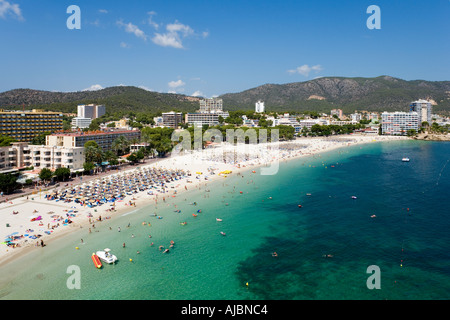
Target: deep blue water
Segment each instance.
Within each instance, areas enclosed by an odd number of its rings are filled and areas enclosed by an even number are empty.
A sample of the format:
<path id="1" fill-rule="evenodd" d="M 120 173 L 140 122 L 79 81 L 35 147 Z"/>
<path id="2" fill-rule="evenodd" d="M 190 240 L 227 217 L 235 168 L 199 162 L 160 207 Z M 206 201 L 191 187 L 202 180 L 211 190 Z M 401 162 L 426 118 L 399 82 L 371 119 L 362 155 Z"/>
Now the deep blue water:
<path id="1" fill-rule="evenodd" d="M 401 141 L 397 142 L 367 144 L 282 163 L 278 175 L 265 176 L 249 171 L 240 176 L 234 175 L 209 184 L 207 189 L 189 191 L 158 205 L 152 205 L 102 224 L 90 235 L 85 229 L 39 252 L 33 253 L 9 266 L 2 267 L 0 294 L 4 299 L 176 299 L 184 300 L 221 299 L 450 299 L 450 221 L 448 203 L 450 184 L 450 142 Z M 89 254 L 105 247 L 110 247 L 120 260 L 116 265 L 97 270 L 93 266 Z M 66 284 L 68 265 L 80 266 L 82 286 L 80 290 L 68 290 Z M 381 289 L 369 290 L 366 285 L 369 265 L 377 265 L 380 269 Z M 158 250 L 159 245 L 169 246 L 170 239 L 175 241 L 175 248 L 165 255 Z M 154 211 L 164 217 L 160 220 L 150 216 Z M 400 161 L 405 155 L 412 160 L 408 163 Z M 151 222 L 151 227 L 142 225 L 143 220 Z M 199 208 L 202 212 L 196 217 L 192 216 Z M 183 221 L 189 222 L 184 227 L 179 223 Z M 275 250 L 279 257 L 271 257 Z M 119 225 L 123 232 L 116 232 Z M 196 200 L 197 206 L 189 205 Z"/>

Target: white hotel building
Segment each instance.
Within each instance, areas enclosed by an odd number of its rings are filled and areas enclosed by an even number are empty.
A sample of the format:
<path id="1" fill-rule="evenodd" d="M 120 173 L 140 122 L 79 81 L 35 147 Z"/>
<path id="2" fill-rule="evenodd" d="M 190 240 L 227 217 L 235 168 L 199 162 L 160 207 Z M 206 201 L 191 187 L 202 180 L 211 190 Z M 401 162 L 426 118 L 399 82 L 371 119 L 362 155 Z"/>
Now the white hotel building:
<path id="1" fill-rule="evenodd" d="M 77 171 L 83 168 L 85 158 L 84 153 L 84 147 L 63 147 L 55 146 L 29 145 L 25 142 L 15 142 L 9 147 L 0 147 L 0 172 L 5 171 L 15 171 L 19 169 L 32 166 L 36 169 L 48 168 L 52 170 L 63 167 L 71 169 L 72 172 Z"/>
<path id="2" fill-rule="evenodd" d="M 416 112 L 383 112 L 381 116 L 382 120 L 381 126 L 383 135 L 406 135 L 407 131 L 413 129 L 417 131 L 419 128 L 419 114 Z"/>

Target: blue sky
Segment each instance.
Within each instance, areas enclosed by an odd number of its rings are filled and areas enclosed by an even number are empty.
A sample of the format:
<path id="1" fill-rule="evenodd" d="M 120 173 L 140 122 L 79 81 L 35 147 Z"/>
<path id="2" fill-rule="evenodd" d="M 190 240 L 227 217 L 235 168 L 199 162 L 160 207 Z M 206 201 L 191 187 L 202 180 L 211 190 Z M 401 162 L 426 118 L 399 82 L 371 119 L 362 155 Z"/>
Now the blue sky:
<path id="1" fill-rule="evenodd" d="M 130 0 L 126 1 L 80 0 L 0 0 L 0 91 L 22 88 L 56 91 L 77 91 L 121 85 L 132 85 L 160 92 L 172 92 L 209 97 L 230 92 L 238 92 L 268 83 L 284 83 L 305 81 L 324 76 L 373 77 L 381 75 L 389 75 L 408 80 L 422 79 L 434 81 L 450 80 L 449 50 L 450 46 L 450 0 L 417 1 L 411 0 L 299 1 L 234 1 L 228 0 L 154 1 Z M 78 5 L 81 10 L 81 30 L 69 30 L 65 24 L 70 15 L 66 11 L 70 5 Z M 370 5 L 377 5 L 381 10 L 381 29 L 367 29 L 366 22 L 371 15 L 365 12 Z"/>

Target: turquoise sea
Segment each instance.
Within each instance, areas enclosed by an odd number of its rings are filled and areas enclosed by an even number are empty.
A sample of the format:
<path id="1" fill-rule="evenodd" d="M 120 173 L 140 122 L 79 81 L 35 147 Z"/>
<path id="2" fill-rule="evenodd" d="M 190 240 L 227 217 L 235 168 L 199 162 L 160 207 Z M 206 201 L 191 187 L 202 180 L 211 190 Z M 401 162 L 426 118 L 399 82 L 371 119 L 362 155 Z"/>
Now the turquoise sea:
<path id="1" fill-rule="evenodd" d="M 0 268 L 0 299 L 46 299 L 197 300 L 386 299 L 450 299 L 450 212 L 449 208 L 450 172 L 450 142 L 396 141 L 355 146 L 282 163 L 278 175 L 264 176 L 250 171 L 211 182 L 202 190 L 191 190 L 157 204 L 151 203 L 130 213 L 96 225 L 95 233 L 83 229 Z M 105 265 L 98 271 L 91 262 L 91 253 L 109 247 L 120 258 L 116 265 Z M 371 265 L 379 266 L 381 289 L 368 289 L 366 283 L 369 276 L 366 269 Z M 67 288 L 68 266 L 79 266 L 81 289 Z M 168 248 L 172 239 L 176 246 L 165 255 L 159 249 L 160 244 Z M 405 155 L 412 160 L 408 163 L 400 161 Z M 164 218 L 158 219 L 150 215 L 156 213 Z M 201 210 L 196 218 L 191 214 Z M 275 250 L 279 257 L 271 257 Z M 141 225 L 145 221 L 152 225 Z"/>

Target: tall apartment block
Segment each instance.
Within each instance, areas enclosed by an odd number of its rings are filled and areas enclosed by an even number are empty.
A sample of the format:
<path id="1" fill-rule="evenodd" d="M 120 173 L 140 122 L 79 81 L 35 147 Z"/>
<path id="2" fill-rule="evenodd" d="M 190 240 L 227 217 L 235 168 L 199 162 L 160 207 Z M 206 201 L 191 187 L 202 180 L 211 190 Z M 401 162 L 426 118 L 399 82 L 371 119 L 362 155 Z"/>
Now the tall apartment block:
<path id="1" fill-rule="evenodd" d="M 78 118 L 96 119 L 102 116 L 106 113 L 106 109 L 104 105 L 98 105 L 90 104 L 88 105 L 78 105 Z"/>
<path id="2" fill-rule="evenodd" d="M 179 125 L 182 121 L 182 113 L 179 113 L 173 111 L 166 113 L 162 113 L 163 122 L 164 126 L 171 128 L 177 129 Z"/>
<path id="3" fill-rule="evenodd" d="M 330 114 L 331 116 L 335 115 L 340 119 L 344 118 L 343 117 L 343 110 L 339 109 L 335 109 L 331 110 Z"/>
<path id="4" fill-rule="evenodd" d="M 255 112 L 258 113 L 264 113 L 265 111 L 265 106 L 263 101 L 257 101 L 255 105 Z"/>
<path id="5" fill-rule="evenodd" d="M 35 109 L 31 111 L 6 111 L 0 110 L 0 135 L 10 136 L 20 142 L 29 142 L 34 138 L 45 132 L 55 132 L 63 129 L 63 116 L 61 113 L 53 112 L 46 112 Z"/>
<path id="6" fill-rule="evenodd" d="M 223 100 L 218 98 L 213 98 L 209 99 L 204 99 L 200 100 L 200 107 L 199 112 L 202 113 L 214 113 L 223 112 Z"/>
<path id="7" fill-rule="evenodd" d="M 229 113 L 223 111 L 223 100 L 218 98 L 213 98 L 207 99 L 200 100 L 200 108 L 197 113 L 185 113 L 185 123 L 190 124 L 197 126 L 208 125 L 213 126 L 219 124 L 219 116 L 225 118 L 229 117 Z"/>
<path id="8" fill-rule="evenodd" d="M 419 125 L 426 121 L 431 125 L 432 117 L 432 107 L 431 102 L 430 102 L 426 100 L 419 100 L 412 102 L 410 106 L 410 111 L 417 112 L 419 117 Z"/>

